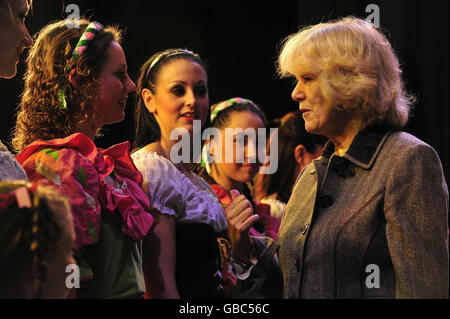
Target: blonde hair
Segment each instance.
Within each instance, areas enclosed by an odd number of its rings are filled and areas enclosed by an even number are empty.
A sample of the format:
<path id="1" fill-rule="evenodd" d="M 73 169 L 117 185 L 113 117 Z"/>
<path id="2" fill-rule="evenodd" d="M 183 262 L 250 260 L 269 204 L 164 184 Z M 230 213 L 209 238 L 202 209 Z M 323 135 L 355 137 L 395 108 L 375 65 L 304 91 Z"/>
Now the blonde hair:
<path id="1" fill-rule="evenodd" d="M 318 76 L 319 83 L 323 97 L 328 101 L 332 101 L 337 108 L 352 112 L 355 116 L 360 129 L 375 124 L 385 124 L 397 129 L 404 126 L 408 119 L 410 106 L 415 99 L 405 92 L 403 82 L 401 78 L 402 74 L 397 56 L 386 37 L 369 23 L 361 19 L 353 17 L 347 17 L 333 21 L 305 27 L 298 32 L 287 37 L 282 43 L 282 48 L 278 58 L 278 72 L 281 77 L 294 76 L 310 73 Z"/>

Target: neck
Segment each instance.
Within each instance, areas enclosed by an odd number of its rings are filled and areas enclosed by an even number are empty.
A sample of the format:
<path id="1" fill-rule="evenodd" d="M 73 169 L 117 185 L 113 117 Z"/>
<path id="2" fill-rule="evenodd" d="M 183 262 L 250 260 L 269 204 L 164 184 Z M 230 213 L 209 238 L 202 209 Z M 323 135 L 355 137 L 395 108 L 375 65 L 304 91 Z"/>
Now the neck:
<path id="1" fill-rule="evenodd" d="M 357 134 L 359 130 L 355 124 L 356 123 L 350 122 L 341 130 L 340 134 L 337 135 L 329 138 L 334 143 L 335 147 L 335 153 L 339 156 L 341 156 L 345 154 L 349 148 L 354 138 Z"/>
<path id="2" fill-rule="evenodd" d="M 74 133 L 78 133 L 76 132 L 82 133 L 89 137 L 93 142 L 99 129 L 100 128 L 96 126 L 91 123 L 90 124 L 80 125 L 76 126 L 74 129 Z"/>

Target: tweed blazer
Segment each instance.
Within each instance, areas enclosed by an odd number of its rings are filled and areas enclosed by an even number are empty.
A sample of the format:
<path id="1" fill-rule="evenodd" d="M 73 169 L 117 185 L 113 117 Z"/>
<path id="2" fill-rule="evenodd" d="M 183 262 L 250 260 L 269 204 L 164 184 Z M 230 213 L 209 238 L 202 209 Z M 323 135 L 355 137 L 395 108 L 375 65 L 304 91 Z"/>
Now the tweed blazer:
<path id="1" fill-rule="evenodd" d="M 448 298 L 449 263 L 448 254 L 448 190 L 440 160 L 432 147 L 408 133 L 391 131 L 384 127 L 372 127 L 358 133 L 347 152 L 342 157 L 334 154 L 334 144 L 328 141 L 320 158 L 316 159 L 300 173 L 282 219 L 278 237 L 279 249 L 278 257 L 283 274 L 285 298 Z"/>

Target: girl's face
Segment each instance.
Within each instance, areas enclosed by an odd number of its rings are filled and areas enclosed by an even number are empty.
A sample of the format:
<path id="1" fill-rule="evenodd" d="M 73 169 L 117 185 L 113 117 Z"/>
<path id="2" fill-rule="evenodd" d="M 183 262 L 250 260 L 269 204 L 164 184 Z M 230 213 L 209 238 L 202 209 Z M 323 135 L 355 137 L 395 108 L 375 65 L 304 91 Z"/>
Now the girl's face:
<path id="1" fill-rule="evenodd" d="M 17 0 L 13 1 L 10 1 L 11 9 L 11 13 L 8 7 L 7 1 L 1 1 L 5 3 L 0 6 L 0 78 L 10 78 L 16 75 L 19 58 L 25 48 L 30 47 L 32 43 L 31 38 L 25 25 L 25 18 L 28 12 L 28 2 L 25 0 Z"/>
<path id="2" fill-rule="evenodd" d="M 99 127 L 105 124 L 110 124 L 119 122 L 123 120 L 125 116 L 125 111 L 128 94 L 134 91 L 136 87 L 127 72 L 127 65 L 124 53 L 121 46 L 117 42 L 113 41 L 107 50 L 107 58 L 100 71 L 99 80 L 97 104 L 97 116 L 99 123 L 97 123 Z"/>
<path id="3" fill-rule="evenodd" d="M 203 67 L 199 64 L 189 59 L 182 58 L 178 58 L 161 67 L 154 93 L 147 89 L 142 90 L 142 96 L 148 110 L 153 113 L 160 127 L 162 138 L 169 140 L 171 132 L 175 129 L 184 128 L 191 134 L 193 130 L 193 120 L 201 120 L 202 127 L 205 122 L 209 107 L 209 98 L 207 84 L 207 74 Z"/>
<path id="4" fill-rule="evenodd" d="M 226 140 L 227 138 L 225 128 L 219 129 L 221 136 L 220 145 L 213 140 L 211 147 L 211 155 L 219 154 L 213 149 L 217 147 L 221 148 L 222 159 L 214 159 L 212 166 L 214 177 L 219 184 L 225 188 L 231 190 L 232 188 L 241 189 L 242 185 L 252 180 L 260 168 L 260 162 L 257 157 L 258 153 L 258 129 L 265 127 L 260 117 L 251 111 L 230 112 L 230 117 L 226 127 L 229 131 L 238 129 L 242 129 L 242 131 L 255 132 L 255 138 L 250 138 L 246 136 L 242 139 L 243 143 L 239 143 L 239 136 L 243 133 L 239 133 L 232 137 L 233 153 L 233 163 L 227 163 L 226 158 L 227 151 L 226 146 Z M 243 154 L 243 160 L 237 156 L 239 153 Z"/>

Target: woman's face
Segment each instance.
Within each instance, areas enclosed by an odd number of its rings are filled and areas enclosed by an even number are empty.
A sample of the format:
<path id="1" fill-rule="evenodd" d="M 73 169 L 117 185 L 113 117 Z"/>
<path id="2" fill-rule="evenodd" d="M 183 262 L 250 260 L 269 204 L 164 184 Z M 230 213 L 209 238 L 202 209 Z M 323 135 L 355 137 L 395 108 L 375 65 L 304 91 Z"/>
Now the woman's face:
<path id="1" fill-rule="evenodd" d="M 226 187 L 237 188 L 239 189 L 242 184 L 251 181 L 258 171 L 260 167 L 260 162 L 257 157 L 258 153 L 257 137 L 259 128 L 265 128 L 264 124 L 260 117 L 254 113 L 249 111 L 230 112 L 230 117 L 228 122 L 225 127 L 232 130 L 240 129 L 255 132 L 255 139 L 244 136 L 243 143 L 240 143 L 238 136 L 233 136 L 233 163 L 226 163 L 226 154 L 228 153 L 226 147 L 226 133 L 225 128 L 219 130 L 221 134 L 221 140 L 219 146 L 213 139 L 211 149 L 211 154 L 220 157 L 213 147 L 221 147 L 222 158 L 215 159 L 212 165 L 212 169 L 217 171 L 214 177 L 219 184 Z M 243 161 L 236 155 L 241 152 L 243 155 Z"/>
<path id="2" fill-rule="evenodd" d="M 189 59 L 182 58 L 178 58 L 169 62 L 160 69 L 154 93 L 151 93 L 149 89 L 144 89 L 142 93 L 143 99 L 148 110 L 153 113 L 160 127 L 162 138 L 169 140 L 171 132 L 175 129 L 180 128 L 184 128 L 191 134 L 193 130 L 193 120 L 201 120 L 202 127 L 205 122 L 209 107 L 209 98 L 207 84 L 207 74 L 203 67 L 199 64 Z"/>
<path id="3" fill-rule="evenodd" d="M 17 71 L 17 64 L 24 49 L 31 46 L 32 42 L 31 38 L 25 24 L 25 18 L 28 12 L 28 2 L 25 0 L 17 0 L 13 1 L 10 1 L 12 13 L 9 10 L 7 1 L 2 1 L 3 4 L 0 5 L 0 78 L 11 78 L 15 76 Z"/>
<path id="4" fill-rule="evenodd" d="M 100 123 L 97 123 L 99 127 L 105 124 L 110 124 L 119 122 L 123 120 L 125 116 L 125 111 L 128 94 L 134 91 L 136 87 L 127 72 L 127 65 L 124 53 L 121 46 L 117 42 L 113 41 L 107 50 L 107 58 L 100 71 L 99 80 L 97 104 L 97 117 Z"/>
<path id="5" fill-rule="evenodd" d="M 307 132 L 325 136 L 331 139 L 339 134 L 342 129 L 348 122 L 350 120 L 347 113 L 338 110 L 332 102 L 326 100 L 322 93 L 319 79 L 317 75 L 305 73 L 297 77 L 298 82 L 292 93 L 292 99 L 299 102 L 299 109 L 305 122 L 305 128 Z"/>

